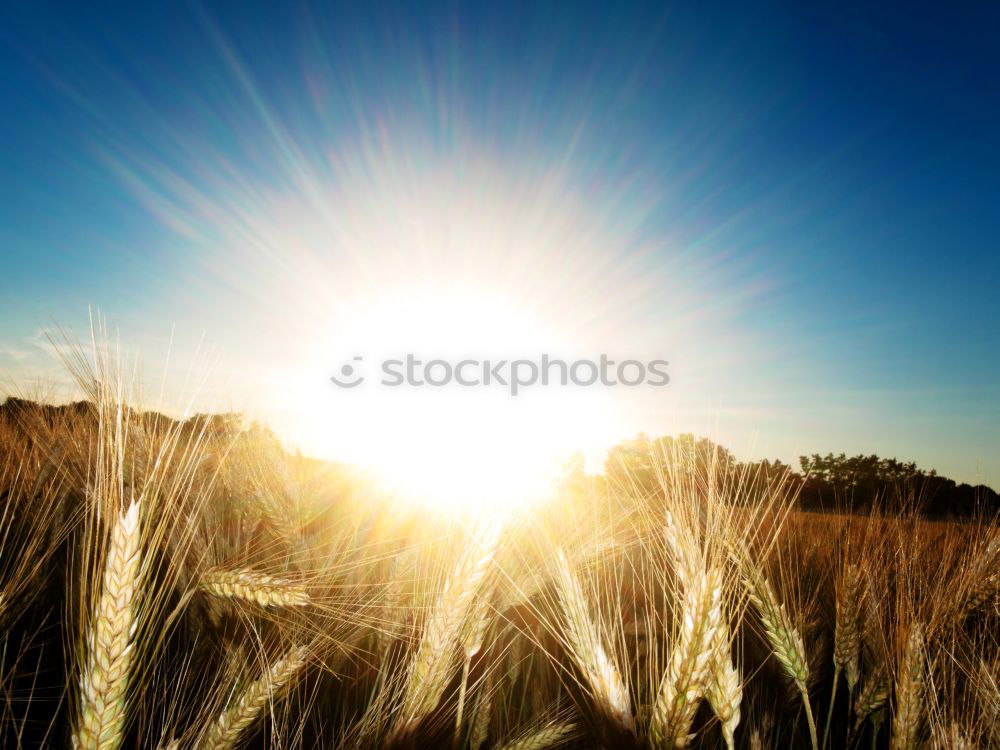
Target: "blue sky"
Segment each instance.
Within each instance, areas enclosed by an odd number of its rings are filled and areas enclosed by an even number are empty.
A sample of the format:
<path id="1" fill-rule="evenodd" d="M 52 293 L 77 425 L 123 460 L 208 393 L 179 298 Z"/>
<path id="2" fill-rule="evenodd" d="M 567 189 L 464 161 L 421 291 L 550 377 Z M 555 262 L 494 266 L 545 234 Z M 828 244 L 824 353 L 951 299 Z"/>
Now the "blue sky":
<path id="1" fill-rule="evenodd" d="M 282 376 L 253 377 L 296 352 L 276 342 L 275 311 L 284 307 L 268 285 L 279 270 L 305 262 L 340 279 L 343 247 L 310 233 L 297 252 L 258 237 L 257 217 L 277 205 L 274 222 L 302 224 L 318 205 L 331 223 L 352 185 L 419 180 L 444 164 L 456 180 L 479 153 L 511 196 L 528 195 L 548 175 L 558 173 L 582 217 L 601 217 L 602 231 L 628 239 L 605 256 L 635 279 L 665 279 L 610 301 L 605 292 L 571 293 L 554 260 L 524 258 L 511 286 L 545 275 L 564 312 L 617 332 L 616 340 L 664 350 L 677 367 L 673 404 L 631 404 L 619 429 L 711 431 L 734 447 L 790 459 L 805 451 L 865 451 L 911 459 L 965 481 L 1000 483 L 1000 318 L 995 287 L 1000 276 L 1000 10 L 978 2 L 957 10 L 929 4 L 797 3 L 287 4 L 59 5 L 39 3 L 12 10 L 0 34 L 0 298 L 0 372 L 14 385 L 38 375 L 59 377 L 38 332 L 55 322 L 85 329 L 88 304 L 100 308 L 154 367 L 175 325 L 180 341 L 204 336 L 225 352 L 220 369 L 245 401 L 267 401 Z M 322 381 L 324 369 L 310 361 L 288 366 Z M 349 273 L 373 275 L 360 250 Z M 392 268 L 405 276 L 418 261 L 404 257 Z"/>

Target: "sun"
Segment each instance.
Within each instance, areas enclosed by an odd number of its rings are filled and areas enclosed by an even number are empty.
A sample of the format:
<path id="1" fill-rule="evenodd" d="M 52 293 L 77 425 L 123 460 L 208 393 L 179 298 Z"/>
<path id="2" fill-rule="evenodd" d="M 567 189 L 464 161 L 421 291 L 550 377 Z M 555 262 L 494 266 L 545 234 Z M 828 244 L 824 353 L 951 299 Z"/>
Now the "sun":
<path id="1" fill-rule="evenodd" d="M 287 186 L 236 183 L 199 212 L 214 219 L 210 231 L 241 252 L 241 263 L 209 254 L 238 300 L 259 311 L 252 325 L 240 324 L 241 381 L 255 404 L 246 409 L 273 426 L 288 444 L 310 455 L 360 466 L 388 490 L 429 510 L 452 514 L 529 505 L 548 495 L 578 451 L 597 470 L 607 448 L 629 435 L 636 408 L 625 401 L 639 390 L 538 386 L 515 395 L 505 389 L 456 383 L 385 386 L 379 381 L 385 361 L 438 360 L 454 367 L 465 361 L 539 360 L 543 355 L 573 360 L 601 357 L 659 359 L 661 334 L 646 323 L 636 302 L 654 285 L 660 295 L 668 289 L 649 276 L 637 284 L 630 259 L 641 240 L 633 236 L 640 223 L 632 209 L 618 211 L 626 194 L 608 183 L 584 180 L 562 161 L 539 153 L 512 161 L 474 143 L 457 143 L 447 154 L 390 142 L 383 148 L 361 148 L 358 160 L 336 161 Z"/>
<path id="2" fill-rule="evenodd" d="M 485 385 L 481 378 L 465 377 L 463 383 L 418 369 L 416 377 L 400 383 L 386 377 L 385 362 L 469 363 L 465 375 L 477 372 L 483 361 L 500 362 L 532 357 L 567 344 L 551 324 L 526 312 L 522 300 L 483 287 L 448 283 L 396 288 L 379 303 L 358 307 L 338 325 L 337 339 L 326 343 L 326 370 L 336 380 L 308 390 L 298 408 L 297 435 L 315 451 L 335 434 L 341 439 L 335 455 L 364 469 L 380 488 L 403 502 L 448 515 L 499 513 L 532 505 L 546 499 L 563 476 L 567 464 L 576 451 L 586 446 L 586 434 L 607 433 L 601 401 L 593 394 L 554 385 L 525 389 L 516 395 L 498 384 Z M 316 419 L 317 413 L 330 415 L 328 420 Z"/>

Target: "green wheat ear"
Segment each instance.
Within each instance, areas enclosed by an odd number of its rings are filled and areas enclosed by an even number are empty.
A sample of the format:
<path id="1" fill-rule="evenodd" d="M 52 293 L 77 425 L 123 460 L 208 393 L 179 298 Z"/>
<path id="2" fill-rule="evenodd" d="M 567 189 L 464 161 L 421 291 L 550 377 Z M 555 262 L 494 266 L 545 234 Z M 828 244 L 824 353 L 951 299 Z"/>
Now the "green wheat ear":
<path id="1" fill-rule="evenodd" d="M 793 624 L 784 604 L 779 601 L 769 581 L 748 562 L 744 568 L 744 584 L 749 598 L 757 610 L 764 629 L 764 633 L 775 657 L 785 673 L 792 681 L 801 695 L 806 714 L 812 747 L 817 750 L 819 745 L 808 689 L 809 672 L 804 643 L 800 634 Z"/>

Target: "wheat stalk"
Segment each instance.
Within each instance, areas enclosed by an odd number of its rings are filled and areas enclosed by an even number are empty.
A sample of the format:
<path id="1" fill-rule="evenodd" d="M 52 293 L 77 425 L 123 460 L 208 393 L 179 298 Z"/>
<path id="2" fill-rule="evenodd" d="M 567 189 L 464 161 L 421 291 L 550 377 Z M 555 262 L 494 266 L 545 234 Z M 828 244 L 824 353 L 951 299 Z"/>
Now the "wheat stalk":
<path id="1" fill-rule="evenodd" d="M 960 619 L 963 620 L 977 612 L 1000 594 L 1000 572 L 994 572 L 978 579 L 977 583 L 969 593 L 960 612 Z"/>
<path id="2" fill-rule="evenodd" d="M 273 703 L 305 663 L 307 652 L 306 647 L 296 646 L 269 667 L 265 673 L 245 689 L 236 701 L 226 708 L 208 728 L 198 746 L 202 750 L 228 750 L 234 746 L 242 733 L 254 723 L 268 703 Z"/>
<path id="3" fill-rule="evenodd" d="M 489 597 L 483 595 L 472 607 L 461 637 L 463 656 L 463 665 L 455 724 L 457 738 L 461 730 L 466 698 L 468 683 L 472 660 L 481 649 L 489 622 L 488 612 L 491 607 Z"/>
<path id="4" fill-rule="evenodd" d="M 506 744 L 501 746 L 500 750 L 546 750 L 567 739 L 575 733 L 576 729 L 575 725 L 571 723 L 552 723 Z"/>
<path id="5" fill-rule="evenodd" d="M 825 747 L 831 724 L 841 671 L 845 673 L 850 694 L 852 696 L 860 675 L 862 574 L 859 567 L 853 563 L 848 565 L 841 579 L 836 595 L 836 610 L 833 657 L 834 669 L 831 693 L 821 746 Z"/>
<path id="6" fill-rule="evenodd" d="M 711 626 L 704 641 L 711 659 L 705 671 L 708 676 L 702 675 L 696 680 L 700 684 L 706 683 L 703 690 L 699 689 L 697 699 L 692 695 L 686 697 L 686 711 L 690 712 L 690 718 L 670 719 L 660 714 L 665 707 L 658 702 L 654 705 L 651 717 L 651 734 L 660 737 L 659 742 L 663 741 L 663 727 L 673 723 L 689 727 L 702 692 L 709 702 L 720 721 L 723 736 L 728 748 L 733 749 L 735 738 L 735 730 L 740 721 L 740 706 L 742 699 L 742 685 L 739 674 L 732 662 L 728 628 L 719 608 L 718 621 Z M 705 566 L 704 559 L 694 539 L 684 534 L 670 511 L 665 512 L 664 538 L 674 557 L 677 578 L 681 581 L 693 581 L 698 579 Z M 685 728 L 678 732 L 674 741 L 680 740 L 686 745 L 689 731 Z M 722 588 L 720 584 L 717 592 L 721 601 Z M 674 687 L 675 694 L 679 697 L 680 690 Z M 682 619 L 686 626 L 687 620 L 685 614 Z M 681 658 L 676 648 L 674 654 Z"/>
<path id="7" fill-rule="evenodd" d="M 715 568 L 695 572 L 689 570 L 682 602 L 681 623 L 677 641 L 671 653 L 667 674 L 664 679 L 650 716 L 650 738 L 656 747 L 687 747 L 691 740 L 690 729 L 699 703 L 705 693 L 715 662 L 716 638 L 722 624 L 721 600 L 722 596 L 721 576 Z"/>
<path id="8" fill-rule="evenodd" d="M 885 708 L 888 700 L 888 685 L 883 675 L 871 675 L 864 683 L 855 701 L 854 708 L 857 726 L 866 719 L 872 717 Z M 879 723 L 873 720 L 873 724 Z"/>
<path id="9" fill-rule="evenodd" d="M 138 622 L 140 559 L 140 503 L 134 499 L 114 525 L 106 557 L 101 590 L 87 639 L 87 659 L 81 679 L 80 692 L 81 703 L 73 738 L 73 746 L 82 750 L 114 750 L 120 746 L 126 712 L 127 690 L 134 653 L 134 640 Z"/>
<path id="10" fill-rule="evenodd" d="M 384 652 L 399 634 L 403 626 L 403 622 L 400 615 L 404 602 L 404 597 L 407 580 L 404 575 L 410 578 L 415 574 L 412 568 L 412 556 L 405 554 L 395 556 L 393 560 L 384 593 L 384 601 L 382 609 L 384 613 L 382 626 L 376 630 L 376 640 L 379 650 Z"/>
<path id="11" fill-rule="evenodd" d="M 559 548 L 556 553 L 558 595 L 564 617 L 569 650 L 584 676 L 598 708 L 622 730 L 634 734 L 635 729 L 629 693 L 613 660 L 604 647 L 597 629 L 588 612 L 587 600 L 563 550 Z"/>
<path id="12" fill-rule="evenodd" d="M 490 523 L 479 530 L 473 541 L 462 554 L 439 596 L 425 626 L 420 644 L 411 664 L 402 705 L 390 739 L 396 739 L 413 730 L 422 718 L 435 708 L 448 682 L 454 648 L 461 637 L 464 625 L 477 592 L 486 576 L 493 557 L 501 528 L 499 523 Z"/>
<path id="13" fill-rule="evenodd" d="M 717 630 L 713 647 L 714 660 L 709 679 L 706 697 L 720 722 L 722 734 L 728 750 L 733 750 L 735 746 L 735 732 L 741 720 L 742 684 L 740 675 L 733 663 L 729 638 L 729 630 L 723 622 Z"/>
<path id="14" fill-rule="evenodd" d="M 994 746 L 1000 747 L 1000 684 L 1000 670 L 996 670 L 996 663 L 991 664 L 980 656 L 976 670 L 967 684 L 971 686 L 976 708 L 982 717 L 982 722 L 984 733 L 992 742 Z"/>
<path id="15" fill-rule="evenodd" d="M 973 584 L 959 603 L 957 611 L 957 619 L 959 623 L 963 622 L 1000 594 L 1000 570 L 997 565 L 1000 560 L 1000 538 L 993 538 L 985 547 L 971 567 L 971 579 Z"/>
<path id="16" fill-rule="evenodd" d="M 493 696 L 493 676 L 492 671 L 488 671 L 477 701 L 471 724 L 470 739 L 470 750 L 478 750 L 486 741 L 488 734 L 491 716 Z"/>
<path id="17" fill-rule="evenodd" d="M 808 692 L 808 666 L 804 644 L 800 634 L 793 624 L 783 603 L 779 602 L 768 580 L 748 562 L 744 566 L 744 581 L 749 598 L 758 611 L 764 628 L 765 635 L 773 652 L 786 674 L 793 682 L 801 694 L 809 728 L 811 742 L 814 750 L 818 750 L 818 740 Z"/>
<path id="18" fill-rule="evenodd" d="M 288 580 L 247 569 L 233 571 L 217 570 L 207 572 L 200 578 L 199 585 L 202 590 L 217 597 L 250 601 L 264 607 L 273 606 L 308 606 L 312 600 L 304 588 Z"/>
<path id="19" fill-rule="evenodd" d="M 904 650 L 900 671 L 896 679 L 891 745 L 891 750 L 913 750 L 917 745 L 917 738 L 921 722 L 925 687 L 924 678 L 924 629 L 922 624 L 914 623 L 911 627 Z"/>
<path id="20" fill-rule="evenodd" d="M 845 573 L 842 588 L 838 593 L 836 607 L 835 639 L 833 657 L 836 674 L 843 670 L 846 677 L 850 692 L 853 692 L 860 676 L 861 623 L 862 576 L 860 568 L 855 564 L 849 564 Z"/>

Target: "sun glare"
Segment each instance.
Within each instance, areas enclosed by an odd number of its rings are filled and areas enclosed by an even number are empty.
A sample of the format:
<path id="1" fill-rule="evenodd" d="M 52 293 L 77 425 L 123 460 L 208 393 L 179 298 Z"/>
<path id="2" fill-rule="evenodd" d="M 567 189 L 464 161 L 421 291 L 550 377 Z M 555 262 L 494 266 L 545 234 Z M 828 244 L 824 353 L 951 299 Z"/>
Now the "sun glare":
<path id="1" fill-rule="evenodd" d="M 356 310 L 338 328 L 338 337 L 324 348 L 341 356 L 327 361 L 328 372 L 348 384 L 341 361 L 350 367 L 352 386 L 325 385 L 322 397 L 331 420 L 351 426 L 351 442 L 337 453 L 372 473 L 382 488 L 407 502 L 449 514 L 505 511 L 543 501 L 563 475 L 567 464 L 585 432 L 607 433 L 600 397 L 583 391 L 540 386 L 515 394 L 495 381 L 483 384 L 484 367 L 541 354 L 559 338 L 546 321 L 525 316 L 517 299 L 491 293 L 488 289 L 442 284 L 418 289 L 397 289 L 392 301 Z M 327 430 L 315 420 L 315 402 L 297 427 L 311 445 L 319 444 Z M 442 384 L 447 369 L 466 361 L 462 376 L 465 386 L 452 376 Z"/>
<path id="2" fill-rule="evenodd" d="M 642 302 L 655 296 L 683 306 L 686 297 L 679 279 L 635 272 L 636 229 L 642 221 L 642 202 L 627 201 L 627 188 L 580 178 L 563 161 L 540 154 L 512 163 L 464 141 L 442 156 L 408 142 L 361 148 L 357 159 L 319 165 L 297 160 L 287 165 L 289 180 L 272 183 L 236 179 L 210 196 L 180 197 L 171 209 L 195 232 L 212 238 L 201 260 L 224 281 L 236 306 L 252 299 L 262 311 L 252 325 L 241 316 L 233 344 L 246 352 L 243 382 L 250 410 L 290 443 L 312 456 L 364 466 L 392 491 L 428 507 L 452 513 L 527 504 L 546 495 L 577 451 L 594 467 L 614 441 L 633 435 L 622 407 L 637 391 L 540 384 L 515 395 L 502 387 L 459 384 L 381 384 L 386 361 L 483 361 L 598 358 L 603 352 L 620 358 L 658 359 L 664 354 L 663 334 L 647 323 Z"/>

